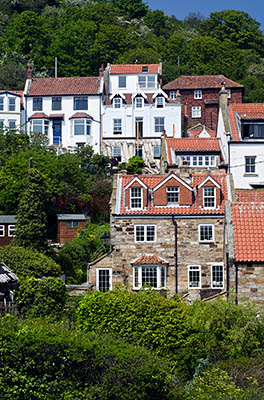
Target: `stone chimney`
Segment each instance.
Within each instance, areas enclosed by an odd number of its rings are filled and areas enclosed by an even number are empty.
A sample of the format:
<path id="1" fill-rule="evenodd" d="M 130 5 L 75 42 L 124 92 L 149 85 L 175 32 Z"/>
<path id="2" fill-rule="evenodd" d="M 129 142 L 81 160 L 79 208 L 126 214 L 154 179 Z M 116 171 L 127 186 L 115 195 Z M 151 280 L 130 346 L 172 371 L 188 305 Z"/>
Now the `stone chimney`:
<path id="1" fill-rule="evenodd" d="M 26 78 L 32 80 L 32 69 L 30 64 L 28 64 L 27 69 L 27 71 Z"/>
<path id="2" fill-rule="evenodd" d="M 180 104 L 181 102 L 181 95 L 179 90 L 178 89 L 176 93 L 176 97 L 175 101 Z"/>
<path id="3" fill-rule="evenodd" d="M 187 133 L 188 122 L 188 118 L 187 103 L 184 105 L 184 109 L 183 124 L 183 137 L 187 137 L 188 136 Z"/>
<path id="4" fill-rule="evenodd" d="M 166 140 L 165 142 L 166 136 L 166 131 L 164 130 L 161 136 L 161 145 L 160 162 L 160 172 L 161 174 L 165 174 L 167 171 L 167 165 L 166 148 Z"/>
<path id="5" fill-rule="evenodd" d="M 104 65 L 103 63 L 99 69 L 99 77 L 103 77 L 104 75 Z"/>
<path id="6" fill-rule="evenodd" d="M 222 85 L 221 89 L 219 93 L 219 104 L 221 108 L 223 108 L 227 107 L 228 101 L 228 92 L 225 86 L 226 85 L 225 82 L 222 82 L 221 85 Z"/>

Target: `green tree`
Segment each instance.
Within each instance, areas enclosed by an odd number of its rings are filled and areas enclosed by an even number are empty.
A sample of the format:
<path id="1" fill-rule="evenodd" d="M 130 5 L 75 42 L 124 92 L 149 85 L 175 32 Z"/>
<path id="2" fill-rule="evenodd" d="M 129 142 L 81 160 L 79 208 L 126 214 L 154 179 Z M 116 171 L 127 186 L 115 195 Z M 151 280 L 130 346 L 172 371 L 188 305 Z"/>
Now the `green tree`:
<path id="1" fill-rule="evenodd" d="M 127 16 L 132 19 L 133 18 L 139 18 L 143 17 L 146 13 L 148 9 L 148 6 L 141 0 L 111 0 L 113 3 L 114 7 L 118 10 L 120 14 L 123 14 Z"/>
<path id="2" fill-rule="evenodd" d="M 129 160 L 126 164 L 126 168 L 128 173 L 131 174 L 140 174 L 142 173 L 142 169 L 144 166 L 145 165 L 143 160 L 141 157 L 137 156 L 133 156 L 133 157 L 129 159 Z"/>
<path id="3" fill-rule="evenodd" d="M 45 185 L 43 177 L 35 168 L 30 168 L 28 175 L 28 185 L 19 203 L 17 215 L 18 220 L 15 231 L 15 236 L 13 242 L 15 245 L 38 250 L 38 251 L 43 252 L 47 251 L 47 241 L 46 220 L 47 218 L 45 208 Z"/>

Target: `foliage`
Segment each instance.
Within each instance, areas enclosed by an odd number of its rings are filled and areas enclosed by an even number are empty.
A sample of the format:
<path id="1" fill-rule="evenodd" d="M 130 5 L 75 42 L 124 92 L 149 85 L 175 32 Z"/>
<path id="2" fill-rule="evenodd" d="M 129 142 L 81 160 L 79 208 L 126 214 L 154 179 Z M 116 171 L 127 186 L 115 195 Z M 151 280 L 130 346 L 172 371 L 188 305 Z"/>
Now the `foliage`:
<path id="1" fill-rule="evenodd" d="M 99 225 L 91 224 L 85 229 L 80 229 L 78 232 L 78 236 L 70 242 L 64 244 L 62 248 L 58 251 L 56 259 L 57 262 L 61 267 L 66 276 L 67 283 L 81 283 L 86 280 L 87 264 L 107 251 L 107 249 L 103 244 L 101 238 L 106 232 L 109 236 L 109 225 L 107 224 Z"/>
<path id="2" fill-rule="evenodd" d="M 47 256 L 41 253 L 20 247 L 9 245 L 0 248 L 0 259 L 5 262 L 8 267 L 17 275 L 19 279 L 23 279 L 29 277 L 41 278 L 44 276 L 59 276 L 62 274 L 61 267 L 54 260 Z"/>
<path id="3" fill-rule="evenodd" d="M 21 281 L 19 288 L 16 294 L 16 298 L 18 310 L 23 317 L 40 318 L 44 318 L 49 317 L 53 319 L 61 318 L 66 300 L 66 287 L 63 281 L 59 278 L 47 277 L 40 280 L 32 277 Z"/>
<path id="4" fill-rule="evenodd" d="M 128 173 L 131 174 L 140 174 L 142 173 L 142 169 L 144 166 L 145 165 L 143 160 L 141 157 L 137 156 L 133 156 L 133 157 L 129 159 L 129 160 L 126 164 L 126 168 Z"/>
<path id="5" fill-rule="evenodd" d="M 2 398 L 16 400 L 24 398 L 31 400 L 39 399 L 51 400 L 55 398 L 59 400 L 107 400 L 118 399 L 122 400 L 161 399 L 166 400 L 175 398 L 175 387 L 169 365 L 143 348 L 132 346 L 108 337 L 87 335 L 76 330 L 69 331 L 63 326 L 49 324 L 39 321 L 24 321 L 20 322 L 10 317 L 0 319 L 0 339 L 1 343 L 0 362 L 0 385 Z"/>
<path id="6" fill-rule="evenodd" d="M 19 246 L 36 250 L 40 252 L 44 252 L 47 251 L 47 232 L 46 230 L 47 218 L 45 210 L 45 185 L 44 180 L 40 173 L 34 168 L 30 168 L 28 175 L 28 185 L 19 203 L 17 215 L 18 221 L 15 230 L 15 236 L 13 240 L 13 244 Z"/>

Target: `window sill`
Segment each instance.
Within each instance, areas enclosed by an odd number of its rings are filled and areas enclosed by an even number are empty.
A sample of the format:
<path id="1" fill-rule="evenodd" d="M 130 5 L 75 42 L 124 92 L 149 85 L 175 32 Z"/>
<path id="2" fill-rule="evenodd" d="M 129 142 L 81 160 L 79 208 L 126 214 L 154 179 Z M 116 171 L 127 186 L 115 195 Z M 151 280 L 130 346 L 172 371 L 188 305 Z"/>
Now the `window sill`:
<path id="1" fill-rule="evenodd" d="M 200 239 L 199 244 L 214 244 L 214 241 L 201 241 Z"/>
<path id="2" fill-rule="evenodd" d="M 255 173 L 244 173 L 244 175 L 242 176 L 247 177 L 258 177 L 259 175 Z"/>

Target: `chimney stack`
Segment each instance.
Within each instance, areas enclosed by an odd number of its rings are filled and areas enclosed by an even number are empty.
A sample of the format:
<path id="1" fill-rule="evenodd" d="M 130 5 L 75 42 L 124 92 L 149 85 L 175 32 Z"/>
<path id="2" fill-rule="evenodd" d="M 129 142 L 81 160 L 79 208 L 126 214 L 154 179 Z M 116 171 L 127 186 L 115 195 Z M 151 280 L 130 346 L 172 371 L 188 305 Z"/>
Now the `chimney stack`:
<path id="1" fill-rule="evenodd" d="M 223 108 L 227 107 L 228 101 L 228 92 L 225 86 L 226 85 L 225 82 L 222 82 L 221 85 L 222 85 L 221 89 L 219 93 L 219 104 L 221 108 Z"/>
<path id="2" fill-rule="evenodd" d="M 26 78 L 32 80 L 32 69 L 30 64 L 28 64 Z"/>
<path id="3" fill-rule="evenodd" d="M 99 77 L 103 77 L 104 75 L 104 65 L 103 63 L 99 69 Z"/>

